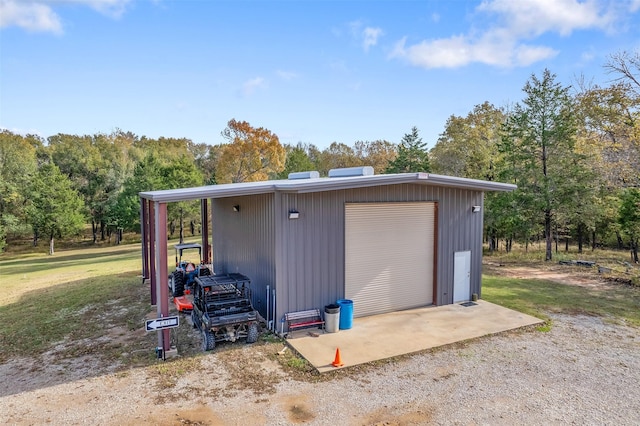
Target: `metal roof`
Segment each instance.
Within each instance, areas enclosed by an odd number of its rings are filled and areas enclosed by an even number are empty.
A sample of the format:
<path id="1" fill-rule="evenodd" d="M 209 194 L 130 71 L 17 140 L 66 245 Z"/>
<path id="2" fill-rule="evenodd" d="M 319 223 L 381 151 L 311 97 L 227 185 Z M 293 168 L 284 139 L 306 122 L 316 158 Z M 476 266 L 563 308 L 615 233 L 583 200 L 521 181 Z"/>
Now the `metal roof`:
<path id="1" fill-rule="evenodd" d="M 279 192 L 298 193 L 320 192 L 376 186 L 402 184 L 407 183 L 461 188 L 482 191 L 514 191 L 518 186 L 511 184 L 447 176 L 428 173 L 404 173 L 400 174 L 386 174 L 362 176 L 284 180 L 278 180 L 225 184 L 166 190 L 139 192 L 140 197 L 157 202 L 174 202 L 200 199 L 221 198 Z"/>

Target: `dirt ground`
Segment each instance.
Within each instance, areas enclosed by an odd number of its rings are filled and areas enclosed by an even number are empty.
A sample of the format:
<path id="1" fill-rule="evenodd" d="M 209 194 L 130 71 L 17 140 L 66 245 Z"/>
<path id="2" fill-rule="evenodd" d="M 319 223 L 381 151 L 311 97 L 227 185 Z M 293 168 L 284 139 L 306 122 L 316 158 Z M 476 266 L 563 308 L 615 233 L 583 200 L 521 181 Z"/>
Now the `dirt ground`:
<path id="1" fill-rule="evenodd" d="M 556 264 L 542 268 L 529 267 L 525 266 L 510 266 L 486 262 L 484 266 L 484 271 L 493 275 L 507 276 L 513 278 L 546 280 L 564 284 L 574 285 L 588 288 L 605 290 L 615 285 L 603 278 L 595 275 L 589 270 L 582 270 L 576 266 L 565 266 Z"/>
<path id="2" fill-rule="evenodd" d="M 0 424 L 198 425 L 324 424 L 367 425 L 478 424 L 640 424 L 640 329 L 605 323 L 600 318 L 552 314 L 554 327 L 548 333 L 527 329 L 490 336 L 422 353 L 320 375 L 311 373 L 293 357 L 281 342 L 269 338 L 251 346 L 240 343 L 221 345 L 212 353 L 185 356 L 148 367 L 123 369 L 119 359 L 108 365 L 89 355 L 58 357 L 68 348 L 64 341 L 43 356 L 10 360 L 0 365 Z M 546 270 L 488 265 L 502 275 L 539 278 L 604 290 L 611 284 L 595 277 L 559 267 Z M 103 339 L 119 339 L 125 334 L 122 330 L 113 330 Z"/>

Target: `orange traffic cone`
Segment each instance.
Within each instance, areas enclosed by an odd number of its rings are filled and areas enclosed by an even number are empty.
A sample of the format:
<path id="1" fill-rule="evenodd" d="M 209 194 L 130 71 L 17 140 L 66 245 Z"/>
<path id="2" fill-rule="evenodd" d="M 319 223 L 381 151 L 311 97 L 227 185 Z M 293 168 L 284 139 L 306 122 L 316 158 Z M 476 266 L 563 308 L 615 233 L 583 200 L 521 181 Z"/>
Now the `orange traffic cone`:
<path id="1" fill-rule="evenodd" d="M 335 367 L 340 367 L 344 365 L 341 360 L 340 350 L 338 347 L 336 350 L 335 358 L 332 364 Z"/>

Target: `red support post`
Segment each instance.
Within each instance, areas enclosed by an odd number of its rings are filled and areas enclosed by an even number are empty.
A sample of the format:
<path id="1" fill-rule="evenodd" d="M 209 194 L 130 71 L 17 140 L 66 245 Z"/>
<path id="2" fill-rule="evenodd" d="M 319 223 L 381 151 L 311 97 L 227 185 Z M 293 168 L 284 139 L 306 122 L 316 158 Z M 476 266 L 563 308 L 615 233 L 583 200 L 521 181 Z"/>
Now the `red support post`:
<path id="1" fill-rule="evenodd" d="M 156 277 L 156 293 L 159 299 L 157 305 L 157 310 L 158 318 L 167 317 L 169 313 L 168 299 L 169 299 L 168 289 L 167 240 L 167 204 L 155 202 L 155 211 L 156 219 L 155 223 L 156 245 L 156 262 L 157 266 Z M 170 349 L 170 329 L 158 330 L 158 346 L 162 348 L 165 352 Z"/>
<path id="2" fill-rule="evenodd" d="M 209 239 L 209 228 L 208 199 L 201 199 L 201 234 L 203 253 L 203 261 L 207 264 L 211 262 L 210 250 Z"/>
<path id="3" fill-rule="evenodd" d="M 156 225 L 155 204 L 150 201 L 148 202 L 149 212 L 149 217 L 148 215 L 149 222 L 148 226 L 149 232 L 149 242 L 150 278 L 151 304 L 152 306 L 157 304 L 156 284 L 157 280 L 156 273 Z"/>
<path id="4" fill-rule="evenodd" d="M 150 277 L 149 266 L 149 240 L 148 217 L 148 202 L 145 198 L 140 198 L 140 203 L 141 221 L 140 226 L 141 234 L 142 256 L 142 277 L 143 283 Z"/>

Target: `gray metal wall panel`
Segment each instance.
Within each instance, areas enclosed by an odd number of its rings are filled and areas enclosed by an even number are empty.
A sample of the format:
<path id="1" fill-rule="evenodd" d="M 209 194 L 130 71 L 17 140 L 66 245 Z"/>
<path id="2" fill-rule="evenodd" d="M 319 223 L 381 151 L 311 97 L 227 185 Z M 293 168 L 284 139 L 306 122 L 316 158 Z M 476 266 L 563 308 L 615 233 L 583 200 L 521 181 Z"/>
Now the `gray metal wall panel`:
<path id="1" fill-rule="evenodd" d="M 439 236 L 443 237 L 439 244 L 439 268 L 438 272 L 440 304 L 449 304 L 453 302 L 453 269 L 454 252 L 471 250 L 471 287 L 472 293 L 479 293 L 481 278 L 482 222 L 483 213 L 472 213 L 472 205 L 482 205 L 483 194 L 479 192 L 456 189 L 445 189 L 442 194 L 440 206 L 440 217 L 443 221 L 439 230 Z"/>
<path id="2" fill-rule="evenodd" d="M 482 205 L 483 192 L 451 188 L 409 184 L 386 186 L 303 194 L 281 193 L 277 209 L 282 212 L 275 217 L 279 240 L 278 255 L 276 267 L 278 276 L 277 319 L 287 312 L 322 306 L 344 297 L 344 203 L 349 202 L 369 202 L 438 201 L 437 289 L 436 304 L 440 305 L 453 303 L 453 260 L 455 251 L 472 250 L 472 267 L 471 288 L 474 293 L 479 293 L 481 278 L 482 221 L 483 213 L 471 213 L 472 205 Z M 299 219 L 289 220 L 286 213 L 291 209 L 296 209 L 300 214 Z"/>
<path id="3" fill-rule="evenodd" d="M 262 194 L 260 195 L 213 199 L 211 209 L 212 219 L 213 263 L 215 273 L 232 273 L 239 272 L 249 277 L 252 282 L 252 295 L 254 307 L 265 317 L 267 309 L 266 305 L 268 301 L 266 294 L 267 285 L 273 287 L 275 281 L 275 241 L 274 218 L 274 194 Z M 239 212 L 233 212 L 233 205 L 241 206 Z"/>
<path id="4" fill-rule="evenodd" d="M 335 214 L 343 208 L 343 202 L 327 193 L 301 194 L 290 194 L 282 193 L 281 198 L 282 213 L 275 217 L 279 227 L 280 249 L 281 254 L 277 262 L 278 285 L 277 292 L 277 310 L 279 318 L 286 312 L 324 306 L 342 296 L 344 279 L 344 246 L 343 242 L 344 228 L 343 214 Z M 300 211 L 300 219 L 288 219 L 288 212 L 291 208 Z"/>

